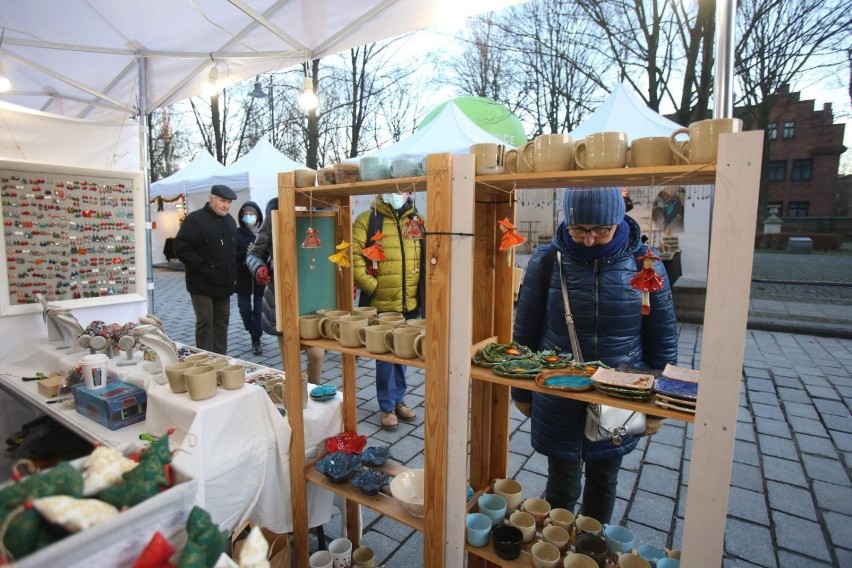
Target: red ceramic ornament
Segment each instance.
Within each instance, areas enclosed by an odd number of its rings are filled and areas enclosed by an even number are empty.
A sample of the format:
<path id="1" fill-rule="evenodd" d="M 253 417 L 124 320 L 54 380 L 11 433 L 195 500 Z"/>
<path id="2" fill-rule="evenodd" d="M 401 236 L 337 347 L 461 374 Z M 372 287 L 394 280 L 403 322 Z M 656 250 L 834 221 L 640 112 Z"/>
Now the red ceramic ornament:
<path id="1" fill-rule="evenodd" d="M 641 310 L 644 317 L 650 314 L 650 292 L 655 292 L 661 290 L 663 286 L 663 278 L 654 270 L 655 261 L 660 259 L 651 252 L 650 248 L 644 256 L 636 257 L 643 263 L 643 267 L 629 282 L 630 285 L 642 292 L 642 306 Z"/>
<path id="2" fill-rule="evenodd" d="M 498 226 L 503 233 L 498 251 L 504 252 L 525 242 L 526 238 L 517 233 L 517 228 L 507 217 L 502 220 L 498 221 Z"/>

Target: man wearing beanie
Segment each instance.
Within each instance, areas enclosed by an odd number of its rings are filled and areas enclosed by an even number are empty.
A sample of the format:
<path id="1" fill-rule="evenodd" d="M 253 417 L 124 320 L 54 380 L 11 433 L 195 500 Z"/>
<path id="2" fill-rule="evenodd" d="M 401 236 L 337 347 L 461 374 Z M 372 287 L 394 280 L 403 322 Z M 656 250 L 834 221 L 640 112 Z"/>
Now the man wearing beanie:
<path id="1" fill-rule="evenodd" d="M 213 185 L 205 207 L 189 214 L 184 220 L 174 241 L 175 256 L 186 266 L 186 283 L 196 317 L 196 347 L 223 355 L 227 355 L 227 335 L 230 311 L 230 296 L 235 290 L 237 269 L 236 258 L 236 243 L 237 227 L 236 222 L 229 214 L 231 204 L 237 197 L 235 192 L 227 185 Z"/>
<path id="2" fill-rule="evenodd" d="M 539 248 L 529 262 L 519 296 L 512 339 L 534 350 L 573 351 L 566 319 L 560 273 L 564 276 L 580 350 L 574 357 L 587 361 L 599 360 L 616 369 L 619 365 L 658 369 L 677 362 L 677 327 L 670 284 L 663 265 L 658 259 L 654 268 L 664 279 L 662 290 L 650 294 L 651 310 L 648 316 L 642 316 L 642 293 L 628 283 L 643 266 L 637 258 L 648 252 L 637 223 L 625 214 L 625 202 L 620 188 L 568 188 L 563 199 L 563 218 L 550 245 Z M 512 389 L 512 398 L 519 411 L 531 419 L 531 437 L 533 448 L 548 458 L 548 477 L 545 494 L 552 507 L 566 508 L 574 512 L 582 492 L 582 514 L 593 517 L 603 523 L 610 523 L 616 499 L 617 478 L 623 456 L 636 448 L 638 436 L 625 436 L 620 446 L 608 440 L 594 442 L 583 437 L 587 403 L 520 389 Z M 647 417 L 646 436 L 655 433 L 661 426 L 661 420 Z"/>

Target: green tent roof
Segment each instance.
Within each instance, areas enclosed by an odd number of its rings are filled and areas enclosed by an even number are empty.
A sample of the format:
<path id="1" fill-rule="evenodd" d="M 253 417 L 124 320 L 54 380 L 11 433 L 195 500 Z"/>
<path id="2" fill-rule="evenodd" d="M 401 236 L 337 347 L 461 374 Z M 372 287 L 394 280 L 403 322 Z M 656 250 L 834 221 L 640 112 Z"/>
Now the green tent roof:
<path id="1" fill-rule="evenodd" d="M 495 101 L 482 97 L 470 96 L 456 98 L 440 104 L 431 110 L 419 124 L 418 129 L 429 123 L 436 116 L 441 112 L 448 103 L 452 102 L 469 118 L 481 128 L 509 144 L 518 147 L 526 143 L 527 139 L 524 128 L 520 120 L 503 105 Z"/>

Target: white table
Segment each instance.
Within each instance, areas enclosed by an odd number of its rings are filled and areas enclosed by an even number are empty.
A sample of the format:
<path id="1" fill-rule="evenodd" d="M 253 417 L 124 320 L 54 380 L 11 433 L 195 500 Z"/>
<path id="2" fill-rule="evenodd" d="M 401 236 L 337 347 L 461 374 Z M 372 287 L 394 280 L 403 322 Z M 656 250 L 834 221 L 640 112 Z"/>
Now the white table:
<path id="1" fill-rule="evenodd" d="M 172 444 L 175 466 L 198 480 L 196 503 L 207 510 L 222 529 L 228 529 L 247 519 L 279 533 L 292 531 L 292 512 L 290 497 L 289 452 L 291 428 L 261 387 L 249 384 L 241 389 L 230 391 L 219 388 L 216 397 L 202 401 L 191 401 L 187 394 L 175 394 L 168 387 L 150 380 L 151 375 L 140 365 L 118 367 L 119 357 L 109 361 L 109 374 L 139 386 L 147 383 L 148 401 L 146 421 L 115 431 L 105 428 L 62 404 L 47 404 L 45 398 L 38 394 L 36 382 L 22 382 L 19 376 L 30 376 L 37 372 L 66 371 L 77 362 L 82 354 L 59 351 L 44 339 L 25 342 L 0 364 L 0 388 L 18 401 L 44 412 L 90 441 L 98 441 L 121 450 L 140 444 L 138 437 L 143 432 L 161 436 L 173 427 Z M 336 399 L 321 403 L 311 400 L 304 412 L 306 458 L 315 457 L 321 450 L 325 439 L 342 431 L 342 398 L 339 393 Z M 308 486 L 309 526 L 318 526 L 330 520 L 333 494 L 313 486 Z M 4 412 L 8 402 L 0 401 L 0 411 Z"/>

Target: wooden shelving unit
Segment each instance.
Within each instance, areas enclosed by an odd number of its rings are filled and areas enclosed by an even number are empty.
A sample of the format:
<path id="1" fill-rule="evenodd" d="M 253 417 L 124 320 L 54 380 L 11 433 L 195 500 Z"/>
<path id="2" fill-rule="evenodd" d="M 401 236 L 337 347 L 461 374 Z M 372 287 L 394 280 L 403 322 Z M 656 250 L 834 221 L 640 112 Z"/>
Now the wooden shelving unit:
<path id="1" fill-rule="evenodd" d="M 425 177 L 309 188 L 313 198 L 338 206 L 337 238 L 352 242 L 349 197 L 403 190 L 427 193 L 426 285 L 427 293 L 425 429 L 426 517 L 415 520 L 386 498 L 370 499 L 351 487 L 333 486 L 305 464 L 301 413 L 287 413 L 291 426 L 291 487 L 297 564 L 307 565 L 307 506 L 304 489 L 308 480 L 348 496 L 347 521 L 351 538 L 360 533 L 358 505 L 370 507 L 424 533 L 424 567 L 459 566 L 483 566 L 529 566 L 529 556 L 510 562 L 498 558 L 490 547 L 470 548 L 465 544 L 466 481 L 480 491 L 507 473 L 510 386 L 541 390 L 534 382 L 498 377 L 486 369 L 471 367 L 469 346 L 490 340 L 506 343 L 511 340 L 513 312 L 513 251 L 499 252 L 499 219 L 515 217 L 513 191 L 582 186 L 641 186 L 715 184 L 714 231 L 712 236 L 703 353 L 725 355 L 705 357 L 701 367 L 703 384 L 713 383 L 713 389 L 703 390 L 696 415 L 662 409 L 650 403 L 619 400 L 592 392 L 558 394 L 582 400 L 630 408 L 695 424 L 692 462 L 682 556 L 689 566 L 719 566 L 721 556 L 747 313 L 762 133 L 723 135 L 717 167 L 710 165 L 484 176 L 474 177 L 473 155 L 430 154 Z M 418 366 L 417 361 L 378 356 L 325 341 L 300 341 L 298 329 L 298 291 L 294 261 L 297 241 L 294 207 L 308 204 L 307 189 L 295 189 L 292 173 L 279 174 L 279 205 L 275 261 L 276 289 L 285 373 L 299 374 L 299 349 L 304 345 L 336 350 L 342 354 L 345 430 L 357 430 L 355 358 L 367 357 Z M 338 274 L 338 308 L 352 310 L 352 273 L 347 267 Z M 300 408 L 298 384 L 288 382 L 288 408 Z"/>

